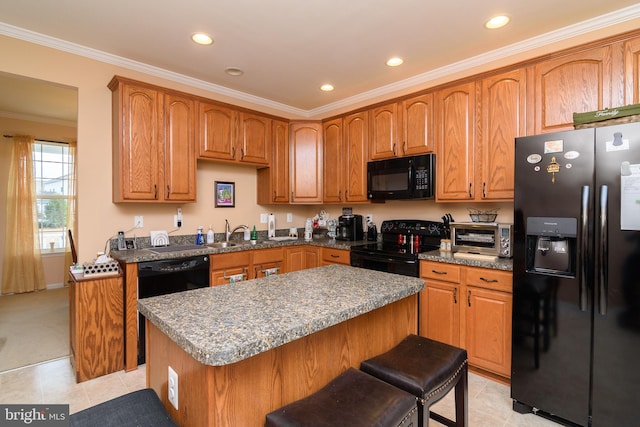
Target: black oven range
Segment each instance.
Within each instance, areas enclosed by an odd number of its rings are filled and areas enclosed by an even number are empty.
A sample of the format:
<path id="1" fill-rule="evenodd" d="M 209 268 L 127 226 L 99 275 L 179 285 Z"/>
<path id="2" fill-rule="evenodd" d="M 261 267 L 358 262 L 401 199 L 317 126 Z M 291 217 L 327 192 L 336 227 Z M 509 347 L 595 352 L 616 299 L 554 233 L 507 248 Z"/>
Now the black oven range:
<path id="1" fill-rule="evenodd" d="M 437 250 L 440 245 L 440 241 L 444 236 L 444 223 L 426 220 L 387 220 L 382 223 L 380 230 L 381 240 L 351 247 L 351 266 L 358 267 L 415 277 L 419 277 L 419 253 Z"/>

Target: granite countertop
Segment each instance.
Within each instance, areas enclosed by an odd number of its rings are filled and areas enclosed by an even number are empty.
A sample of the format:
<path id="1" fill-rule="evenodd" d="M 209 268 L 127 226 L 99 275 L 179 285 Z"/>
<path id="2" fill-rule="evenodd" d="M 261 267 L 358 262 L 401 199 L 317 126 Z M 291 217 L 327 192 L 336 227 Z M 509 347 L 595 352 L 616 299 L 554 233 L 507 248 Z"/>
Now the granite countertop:
<path id="1" fill-rule="evenodd" d="M 451 252 L 442 252 L 438 250 L 435 250 L 419 254 L 419 260 L 425 260 L 439 262 L 462 265 L 466 266 L 487 268 L 506 271 L 512 271 L 512 259 L 508 258 L 498 258 L 488 261 L 476 259 L 455 258 Z"/>
<path id="2" fill-rule="evenodd" d="M 368 243 L 364 240 L 358 241 L 344 241 L 327 238 L 315 238 L 311 241 L 306 241 L 301 238 L 291 240 L 258 240 L 257 244 L 252 244 L 248 241 L 235 241 L 236 245 L 223 248 L 215 247 L 204 245 L 198 248 L 194 245 L 187 242 L 183 245 L 188 245 L 186 250 L 180 250 L 180 245 L 176 245 L 178 250 L 169 252 L 162 252 L 158 253 L 151 251 L 154 249 L 149 247 L 131 250 L 111 250 L 109 254 L 112 258 L 125 263 L 133 263 L 186 257 L 207 254 L 213 255 L 214 254 L 235 252 L 302 245 L 309 245 L 339 249 L 348 250 L 353 246 Z"/>
<path id="3" fill-rule="evenodd" d="M 266 351 L 415 294 L 425 287 L 422 279 L 340 265 L 330 265 L 231 284 L 199 289 L 138 300 L 138 310 L 163 332 L 196 360 L 206 365 L 219 366 L 234 363 Z"/>

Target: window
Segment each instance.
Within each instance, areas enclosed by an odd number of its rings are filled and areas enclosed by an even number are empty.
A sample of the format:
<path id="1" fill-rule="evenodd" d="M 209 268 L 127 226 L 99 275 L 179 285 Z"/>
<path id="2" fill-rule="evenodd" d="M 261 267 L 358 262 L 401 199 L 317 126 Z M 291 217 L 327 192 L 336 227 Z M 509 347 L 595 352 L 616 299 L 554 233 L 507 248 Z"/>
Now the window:
<path id="1" fill-rule="evenodd" d="M 37 237 L 40 250 L 57 251 L 63 251 L 66 245 L 67 233 L 67 223 L 68 207 L 71 203 L 75 204 L 74 161 L 72 152 L 67 144 L 46 142 L 35 140 L 33 152 L 33 172 L 36 189 L 36 206 L 38 218 L 38 233 Z"/>

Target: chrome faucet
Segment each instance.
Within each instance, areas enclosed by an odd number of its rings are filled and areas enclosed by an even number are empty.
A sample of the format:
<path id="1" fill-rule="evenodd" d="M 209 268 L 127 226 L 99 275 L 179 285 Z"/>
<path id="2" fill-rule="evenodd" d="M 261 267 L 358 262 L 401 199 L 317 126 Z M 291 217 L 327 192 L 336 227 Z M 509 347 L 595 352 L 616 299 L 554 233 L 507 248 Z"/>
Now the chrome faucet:
<path id="1" fill-rule="evenodd" d="M 225 230 L 226 242 L 229 242 L 229 239 L 232 234 L 241 229 L 248 230 L 250 228 L 246 225 L 239 225 L 234 228 L 231 231 L 229 222 L 226 218 L 225 220 Z"/>

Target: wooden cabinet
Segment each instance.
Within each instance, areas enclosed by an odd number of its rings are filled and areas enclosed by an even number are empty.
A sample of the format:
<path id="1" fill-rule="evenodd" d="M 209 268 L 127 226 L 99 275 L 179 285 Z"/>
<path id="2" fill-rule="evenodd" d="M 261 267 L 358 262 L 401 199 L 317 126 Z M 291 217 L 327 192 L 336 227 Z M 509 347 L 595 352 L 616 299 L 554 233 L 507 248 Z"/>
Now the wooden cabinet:
<path id="1" fill-rule="evenodd" d="M 124 296 L 122 275 L 89 279 L 77 279 L 72 274 L 69 288 L 70 340 L 71 354 L 70 360 L 75 373 L 76 381 L 81 382 L 124 369 L 125 360 L 124 345 L 125 336 L 124 325 Z"/>
<path id="2" fill-rule="evenodd" d="M 196 200 L 195 114 L 195 102 L 188 96 L 116 76 L 109 84 L 112 94 L 113 118 L 113 202 L 192 202 Z"/>
<path id="3" fill-rule="evenodd" d="M 433 151 L 433 95 L 429 93 L 420 95 L 371 109 L 369 113 L 370 127 L 370 141 L 369 148 L 371 160 L 425 154 Z"/>
<path id="4" fill-rule="evenodd" d="M 514 176 L 515 138 L 526 134 L 526 72 L 522 68 L 485 78 L 481 82 L 480 132 L 478 147 L 475 183 L 473 191 L 475 200 L 484 201 L 512 201 L 514 196 Z"/>
<path id="5" fill-rule="evenodd" d="M 322 124 L 318 122 L 295 122 L 290 124 L 290 166 L 291 192 L 290 203 L 303 204 L 316 204 L 322 202 L 322 184 L 323 150 Z"/>
<path id="6" fill-rule="evenodd" d="M 635 104 L 640 103 L 640 37 L 623 42 L 623 70 L 624 82 L 623 80 L 624 90 L 622 106 L 623 105 Z"/>
<path id="7" fill-rule="evenodd" d="M 361 112 L 348 115 L 343 118 L 334 119 L 323 123 L 324 140 L 323 199 L 323 203 L 367 202 L 367 157 L 368 141 L 367 112 Z"/>
<path id="8" fill-rule="evenodd" d="M 612 46 L 602 46 L 566 55 L 558 56 L 537 63 L 532 66 L 534 96 L 530 103 L 530 110 L 533 114 L 533 134 L 552 132 L 573 129 L 573 113 L 585 112 L 598 110 L 612 106 Z"/>
<path id="9" fill-rule="evenodd" d="M 336 264 L 350 265 L 350 250 L 337 249 L 324 247 L 321 250 L 321 266 Z"/>
<path id="10" fill-rule="evenodd" d="M 270 249 L 265 249 L 253 251 L 252 255 L 253 277 L 256 278 L 264 277 L 270 274 L 281 274 L 285 272 L 284 265 L 285 267 L 285 253 L 284 248 L 274 248 Z"/>
<path id="11" fill-rule="evenodd" d="M 419 327 L 420 335 L 467 349 L 470 365 L 506 378 L 510 377 L 511 345 L 512 276 L 510 272 L 427 261 L 421 261 L 421 275 L 425 280 L 425 288 L 420 295 L 420 312 Z"/>
<path id="12" fill-rule="evenodd" d="M 270 204 L 289 203 L 290 184 L 289 163 L 289 123 L 285 121 L 273 120 L 271 127 L 271 150 L 272 150 L 270 167 L 258 169 L 257 174 L 257 200 L 258 204 Z"/>
<path id="13" fill-rule="evenodd" d="M 473 180 L 475 171 L 476 117 L 475 107 L 476 103 L 476 82 L 467 82 L 440 90 L 435 93 L 435 104 L 437 156 L 437 161 L 436 197 L 437 201 L 467 201 L 473 198 Z"/>
<path id="14" fill-rule="evenodd" d="M 319 263 L 319 258 L 320 248 L 308 245 L 299 245 L 299 246 L 286 247 L 285 254 L 286 259 L 285 268 L 286 273 L 310 268 L 318 267 Z"/>
<path id="15" fill-rule="evenodd" d="M 199 158 L 226 161 L 234 161 L 258 165 L 269 165 L 271 145 L 271 119 L 257 114 L 237 110 L 229 106 L 212 102 L 200 101 L 198 105 L 198 131 L 199 149 L 198 154 Z"/>
<path id="16" fill-rule="evenodd" d="M 252 278 L 251 265 L 251 251 L 241 251 L 219 254 L 211 255 L 210 274 L 210 286 L 216 286 L 230 283 L 233 280 L 247 280 Z"/>

